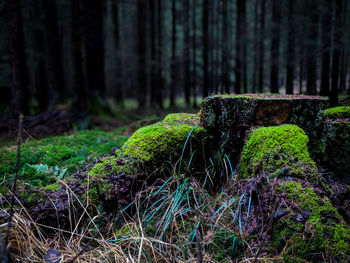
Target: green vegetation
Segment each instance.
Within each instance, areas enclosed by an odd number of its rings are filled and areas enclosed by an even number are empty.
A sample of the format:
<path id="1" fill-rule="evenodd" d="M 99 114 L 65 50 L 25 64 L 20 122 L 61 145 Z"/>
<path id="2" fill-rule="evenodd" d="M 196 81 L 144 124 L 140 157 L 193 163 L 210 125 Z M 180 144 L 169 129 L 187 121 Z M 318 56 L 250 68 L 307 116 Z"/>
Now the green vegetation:
<path id="1" fill-rule="evenodd" d="M 271 176 L 275 176 L 282 172 L 286 172 L 297 177 L 303 178 L 305 175 L 305 168 L 308 167 L 310 172 L 308 176 L 314 177 L 315 168 L 315 164 L 311 159 L 309 155 L 307 146 L 308 138 L 302 129 L 295 125 L 286 124 L 284 125 L 258 128 L 254 130 L 249 134 L 246 142 L 243 148 L 240 161 L 239 172 L 239 178 L 248 178 L 252 177 L 258 172 L 268 172 Z"/>
<path id="2" fill-rule="evenodd" d="M 330 108 L 325 110 L 324 112 L 324 116 L 329 119 L 341 119 L 350 118 L 350 106 L 340 106 L 338 107 Z"/>
<path id="3" fill-rule="evenodd" d="M 21 148 L 20 177 L 29 184 L 34 185 L 44 186 L 49 182 L 51 177 L 54 178 L 61 174 L 62 176 L 62 170 L 66 170 L 67 174 L 73 173 L 84 166 L 86 161 L 91 161 L 95 158 L 111 152 L 112 149 L 121 146 L 128 138 L 124 136 L 115 136 L 114 134 L 97 130 L 78 131 L 74 135 L 52 137 L 39 140 L 30 140 L 24 143 Z M 10 147 L 5 147 L 0 150 L 0 159 L 2 160 L 0 164 L 0 174 L 2 178 L 6 178 L 6 182 L 9 183 L 15 171 L 16 156 L 17 148 L 15 145 Z"/>
<path id="4" fill-rule="evenodd" d="M 314 189 L 310 187 L 304 187 L 298 182 L 291 181 L 287 182 L 282 182 L 279 186 L 285 185 L 285 190 L 288 202 L 295 202 L 299 208 L 297 210 L 295 206 L 288 210 L 288 215 L 279 220 L 274 228 L 274 244 L 277 248 L 281 243 L 286 242 L 286 246 L 283 252 L 284 258 L 290 260 L 305 259 L 315 261 L 319 257 L 318 253 L 324 251 L 328 259 L 335 256 L 343 258 L 345 251 L 349 251 L 350 247 L 350 229 L 346 226 L 344 221 L 330 201 L 327 197 L 321 197 L 316 194 Z M 283 187 L 280 187 L 281 192 Z"/>
<path id="5" fill-rule="evenodd" d="M 180 113 L 172 113 L 174 114 L 169 114 L 164 118 L 163 122 L 165 123 L 169 123 L 173 124 L 178 123 L 182 124 L 195 125 L 199 123 L 200 122 L 200 118 L 199 114 Z"/>

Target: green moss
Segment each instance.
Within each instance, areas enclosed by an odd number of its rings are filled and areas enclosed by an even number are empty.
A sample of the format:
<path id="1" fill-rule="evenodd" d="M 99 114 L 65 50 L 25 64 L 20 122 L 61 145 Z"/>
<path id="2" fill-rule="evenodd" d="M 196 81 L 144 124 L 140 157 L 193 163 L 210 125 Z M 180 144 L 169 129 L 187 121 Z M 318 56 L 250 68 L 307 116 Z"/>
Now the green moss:
<path id="1" fill-rule="evenodd" d="M 59 136 L 47 138 L 39 140 L 31 140 L 24 143 L 21 148 L 21 153 L 20 172 L 26 164 L 44 164 L 51 168 L 56 166 L 67 168 L 67 174 L 72 173 L 83 167 L 84 163 L 94 158 L 111 152 L 114 147 L 121 146 L 128 138 L 124 136 L 115 136 L 114 134 L 97 130 L 89 130 L 85 131 L 81 131 L 69 136 Z M 15 169 L 17 146 L 3 148 L 0 151 L 0 173 L 1 179 L 6 178 L 6 182 L 10 183 L 12 179 Z M 47 174 L 38 173 L 27 168 L 21 175 L 19 179 L 23 180 L 32 185 L 40 185 L 44 186 L 51 182 Z"/>
<path id="2" fill-rule="evenodd" d="M 271 176 L 275 176 L 282 172 L 282 168 L 291 175 L 298 177 L 304 177 L 307 166 L 311 177 L 315 170 L 315 164 L 311 159 L 309 155 L 307 146 L 308 138 L 302 129 L 295 125 L 285 124 L 285 125 L 269 127 L 262 127 L 254 130 L 249 134 L 242 151 L 239 168 L 239 178 L 249 178 L 254 176 L 257 171 L 264 172 L 268 172 Z"/>
<path id="3" fill-rule="evenodd" d="M 43 188 L 46 190 L 50 190 L 55 191 L 60 189 L 60 186 L 57 184 L 53 184 L 49 185 Z"/>
<path id="4" fill-rule="evenodd" d="M 324 117 L 331 119 L 341 119 L 350 118 L 350 106 L 338 106 L 340 107 L 335 107 L 327 109 L 324 112 Z"/>
<path id="5" fill-rule="evenodd" d="M 330 201 L 327 197 L 321 197 L 316 194 L 313 188 L 307 187 L 303 187 L 300 182 L 289 181 L 288 183 L 282 182 L 285 186 L 285 191 L 287 199 L 297 205 L 288 209 L 288 216 L 279 220 L 274 228 L 274 246 L 278 247 L 283 239 L 287 244 L 283 251 L 283 255 L 286 259 L 295 258 L 302 258 L 317 262 L 320 257 L 320 253 L 325 253 L 327 258 L 337 256 L 339 257 L 350 252 L 350 229 L 346 226 L 344 221 Z M 308 215 L 307 219 L 298 223 L 295 219 L 304 211 L 308 211 Z"/>
<path id="6" fill-rule="evenodd" d="M 177 123 L 182 124 L 195 125 L 200 122 L 200 118 L 199 114 L 180 113 L 172 113 L 174 114 L 169 114 L 164 118 L 163 122 L 166 123 L 175 124 Z"/>
<path id="7" fill-rule="evenodd" d="M 178 161 L 172 158 L 180 157 L 184 145 L 191 131 L 191 140 L 199 142 L 202 140 L 205 134 L 205 129 L 199 127 L 195 127 L 185 124 L 178 124 L 159 123 L 139 129 L 135 132 L 124 145 L 122 149 L 123 154 L 128 156 L 142 163 L 164 161 Z"/>

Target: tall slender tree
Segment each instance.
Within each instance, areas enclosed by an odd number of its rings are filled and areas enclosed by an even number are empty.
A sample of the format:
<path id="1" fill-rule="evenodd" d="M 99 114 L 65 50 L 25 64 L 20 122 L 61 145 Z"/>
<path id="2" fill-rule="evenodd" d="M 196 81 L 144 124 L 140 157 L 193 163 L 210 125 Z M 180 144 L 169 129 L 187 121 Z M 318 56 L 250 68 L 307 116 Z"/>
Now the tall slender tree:
<path id="1" fill-rule="evenodd" d="M 318 5 L 317 1 L 308 1 L 308 10 L 310 10 L 311 14 L 310 20 L 308 24 L 308 36 L 306 44 L 306 55 L 307 87 L 307 93 L 310 95 L 317 95 L 317 85 L 316 81 L 317 77 L 317 49 L 318 27 Z"/>
<path id="2" fill-rule="evenodd" d="M 189 0 L 184 0 L 184 9 L 185 15 L 184 24 L 185 22 L 184 29 L 184 78 L 185 76 L 184 83 L 184 93 L 185 101 L 187 106 L 190 106 L 190 45 L 191 47 L 190 38 L 190 9 Z"/>
<path id="3" fill-rule="evenodd" d="M 332 12 L 331 13 L 332 7 L 332 3 L 327 0 L 323 0 L 322 3 L 322 10 L 321 8 L 322 14 L 321 18 L 322 20 L 321 24 L 322 26 L 322 51 L 321 49 L 322 54 L 321 75 L 321 80 L 320 95 L 324 96 L 328 96 L 330 91 L 330 68 L 331 46 L 331 34 L 332 34 L 331 30 Z"/>
<path id="4" fill-rule="evenodd" d="M 334 105 L 338 104 L 339 82 L 340 64 L 341 42 L 342 35 L 341 28 L 341 16 L 342 4 L 342 0 L 336 0 L 335 3 L 334 29 L 334 35 L 333 39 L 334 43 L 333 51 L 332 72 L 331 91 L 330 98 L 330 102 L 333 106 Z"/>
<path id="5" fill-rule="evenodd" d="M 278 84 L 279 76 L 279 56 L 280 38 L 280 34 L 281 12 L 281 0 L 272 0 L 272 30 L 271 35 L 272 33 L 271 46 L 271 66 L 270 81 L 270 85 L 271 93 L 279 93 L 279 82 Z"/>
<path id="6" fill-rule="evenodd" d="M 146 0 L 137 0 L 137 53 L 138 57 L 137 64 L 137 76 L 138 74 L 137 89 L 138 89 L 137 96 L 138 103 L 139 108 L 144 108 L 146 104 L 145 88 L 147 77 L 146 79 L 146 74 L 145 70 L 146 66 L 146 24 L 145 22 L 147 17 L 146 14 Z"/>
<path id="7" fill-rule="evenodd" d="M 74 87 L 75 95 L 73 101 L 73 119 L 82 129 L 87 128 L 88 124 L 87 102 L 88 90 L 87 84 L 86 65 L 86 56 L 85 51 L 84 32 L 83 25 L 84 21 L 83 16 L 83 0 L 72 0 L 71 4 L 72 6 L 71 11 L 72 9 L 72 42 L 74 65 Z"/>
<path id="8" fill-rule="evenodd" d="M 20 113 L 28 114 L 28 94 L 27 79 L 26 58 L 24 50 L 23 22 L 22 17 L 21 4 L 20 0 L 4 0 L 5 8 L 4 8 L 6 16 L 7 26 L 7 33 L 8 42 L 9 54 L 11 66 L 11 75 L 12 79 L 11 90 L 12 96 L 11 100 L 11 104 L 13 116 L 17 118 Z"/>
<path id="9" fill-rule="evenodd" d="M 263 85 L 264 77 L 264 58 L 265 60 L 264 51 L 264 47 L 265 33 L 264 35 L 265 29 L 265 11 L 266 7 L 265 0 L 261 0 L 261 7 L 260 22 L 259 41 L 259 69 L 258 86 L 258 90 L 261 94 L 263 92 L 263 88 L 264 84 Z"/>
<path id="10" fill-rule="evenodd" d="M 293 6 L 294 1 L 292 0 L 288 0 L 288 27 L 287 48 L 287 66 L 286 87 L 286 94 L 293 94 L 295 74 L 294 73 L 295 69 L 294 64 L 295 66 L 295 59 L 294 61 L 295 53 L 295 28 L 294 23 L 295 25 L 294 18 L 294 4 Z"/>
<path id="11" fill-rule="evenodd" d="M 176 25 L 177 21 L 177 17 L 176 0 L 172 0 L 172 28 L 171 49 L 171 76 L 170 97 L 170 106 L 173 107 L 175 106 L 176 86 L 177 80 L 176 82 L 177 76 L 177 63 L 176 52 L 177 34 Z"/>
<path id="12" fill-rule="evenodd" d="M 209 44 L 208 28 L 209 26 L 208 22 L 209 14 L 209 1 L 207 0 L 203 0 L 203 6 L 202 8 L 203 12 L 202 17 L 203 37 L 203 93 L 203 97 L 207 97 L 209 93 L 209 64 L 208 60 Z"/>
<path id="13" fill-rule="evenodd" d="M 57 19 L 56 8 L 56 0 L 42 0 L 45 19 L 45 42 L 45 54 L 46 74 L 48 95 L 49 109 L 52 109 L 55 103 L 60 100 L 63 96 L 63 83 L 62 62 L 60 58 L 60 49 L 59 40 Z"/>
<path id="14" fill-rule="evenodd" d="M 229 51 L 229 34 L 228 27 L 229 29 L 228 12 L 229 14 L 228 5 L 228 1 L 224 0 L 222 0 L 223 10 L 222 8 L 223 16 L 223 29 L 222 36 L 223 34 L 222 41 L 222 71 L 223 81 L 222 83 L 223 87 L 223 91 L 227 93 L 230 93 L 230 83 L 229 62 L 230 58 Z"/>

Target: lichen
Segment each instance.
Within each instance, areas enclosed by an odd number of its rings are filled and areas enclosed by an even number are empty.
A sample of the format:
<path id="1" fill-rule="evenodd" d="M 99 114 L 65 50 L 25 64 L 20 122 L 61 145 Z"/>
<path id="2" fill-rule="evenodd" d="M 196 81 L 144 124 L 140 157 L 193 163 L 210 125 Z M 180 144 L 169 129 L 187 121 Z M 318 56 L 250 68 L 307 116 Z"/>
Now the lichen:
<path id="1" fill-rule="evenodd" d="M 336 257 L 341 258 L 344 254 L 348 254 L 350 250 L 350 230 L 346 225 L 344 221 L 330 201 L 326 196 L 322 197 L 316 194 L 315 190 L 310 187 L 303 187 L 301 183 L 293 181 L 286 182 L 282 181 L 281 185 L 285 185 L 285 192 L 288 202 L 296 204 L 288 208 L 286 216 L 278 220 L 274 227 L 273 244 L 276 248 L 281 248 L 281 243 L 284 245 L 282 253 L 286 260 L 295 260 L 302 258 L 316 262 L 322 257 L 321 253 L 327 258 Z"/>
<path id="2" fill-rule="evenodd" d="M 295 125 L 287 124 L 283 125 L 270 127 L 263 127 L 252 130 L 247 139 L 242 151 L 239 167 L 239 178 L 249 178 L 254 176 L 257 171 L 262 172 L 266 172 L 273 176 L 279 175 L 281 173 L 288 173 L 294 176 L 303 178 L 307 174 L 310 176 L 314 177 L 315 168 L 315 164 L 311 159 L 309 155 L 307 146 L 308 138 L 302 129 Z"/>
<path id="3" fill-rule="evenodd" d="M 350 106 L 339 106 L 337 107 L 329 108 L 324 111 L 324 117 L 328 118 L 329 119 L 343 119 L 350 118 Z"/>

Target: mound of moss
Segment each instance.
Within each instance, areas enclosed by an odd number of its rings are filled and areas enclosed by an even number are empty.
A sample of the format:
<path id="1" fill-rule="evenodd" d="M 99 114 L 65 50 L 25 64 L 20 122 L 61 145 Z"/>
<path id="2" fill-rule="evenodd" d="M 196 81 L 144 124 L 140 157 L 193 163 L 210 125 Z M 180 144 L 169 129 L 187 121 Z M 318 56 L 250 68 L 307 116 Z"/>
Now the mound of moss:
<path id="1" fill-rule="evenodd" d="M 85 180 L 85 184 L 89 183 L 98 185 L 98 188 L 90 188 L 90 195 L 93 202 L 100 200 L 112 200 L 114 196 L 119 196 L 123 191 L 134 193 L 146 184 L 151 184 L 158 178 L 163 179 L 174 173 L 174 167 L 176 167 L 176 172 L 180 171 L 183 172 L 198 168 L 198 166 L 204 166 L 202 150 L 203 150 L 203 142 L 206 136 L 206 130 L 201 127 L 195 125 L 183 124 L 180 119 L 172 122 L 167 117 L 167 121 L 161 122 L 138 129 L 127 141 L 120 150 L 113 155 L 103 159 L 92 168 Z M 126 181 L 130 181 L 123 189 L 112 187 L 111 185 L 121 185 L 115 182 L 120 180 L 121 177 L 124 185 Z M 127 195 L 124 199 L 132 200 L 132 196 Z M 128 188 L 136 187 L 132 191 Z M 139 180 L 138 184 L 133 180 Z M 187 115 L 184 121 L 187 122 Z M 116 177 L 116 181 L 111 178 Z M 146 183 L 146 177 L 148 178 Z"/>
<path id="2" fill-rule="evenodd" d="M 67 174 L 73 173 L 82 168 L 85 162 L 90 161 L 95 158 L 111 152 L 112 148 L 121 146 L 128 138 L 124 136 L 115 136 L 114 134 L 97 130 L 87 130 L 85 131 L 80 131 L 68 136 L 59 136 L 36 140 L 30 140 L 24 143 L 21 148 L 20 176 L 20 180 L 24 180 L 31 184 L 45 186 L 48 181 L 50 176 L 62 174 L 64 168 Z M 0 150 L 0 174 L 1 178 L 7 177 L 7 181 L 13 176 L 15 169 L 17 150 L 16 146 L 6 147 Z"/>
<path id="3" fill-rule="evenodd" d="M 274 187 L 280 194 L 284 194 L 283 200 L 285 205 L 281 205 L 279 212 L 283 211 L 284 215 L 276 220 L 273 230 L 273 245 L 278 250 L 282 249 L 282 255 L 285 261 L 290 262 L 305 260 L 313 262 L 319 262 L 325 259 L 329 262 L 341 262 L 349 256 L 350 250 L 350 229 L 335 207 L 331 203 L 328 197 L 322 195 L 311 185 L 296 181 L 283 181 Z"/>
<path id="4" fill-rule="evenodd" d="M 350 251 L 350 230 L 343 218 L 332 204 L 328 196 L 330 192 L 327 186 L 322 181 L 313 161 L 310 157 L 307 146 L 308 138 L 302 129 L 294 125 L 287 124 L 285 125 L 253 129 L 247 138 L 240 158 L 238 178 L 239 193 L 245 195 L 247 200 L 243 209 L 247 214 L 242 216 L 242 221 L 246 221 L 246 235 L 252 244 L 258 243 L 267 238 L 265 250 L 268 254 L 281 254 L 286 262 L 293 262 L 303 260 L 315 262 L 325 259 L 333 261 L 346 258 Z M 263 233 L 263 228 L 269 235 L 267 236 L 255 233 Z"/>
<path id="5" fill-rule="evenodd" d="M 278 175 L 282 173 L 300 177 L 305 177 L 305 171 L 308 171 L 309 176 L 314 176 L 315 170 L 315 164 L 310 158 L 307 146 L 309 140 L 308 138 L 302 129 L 295 125 L 287 124 L 284 125 L 258 128 L 253 130 L 248 136 L 242 151 L 239 167 L 239 178 L 252 178 L 256 173 L 265 172 L 272 176 Z"/>
<path id="6" fill-rule="evenodd" d="M 329 119 L 343 119 L 350 118 L 350 106 L 338 106 L 340 107 L 335 107 L 326 109 L 324 112 L 324 116 Z"/>

